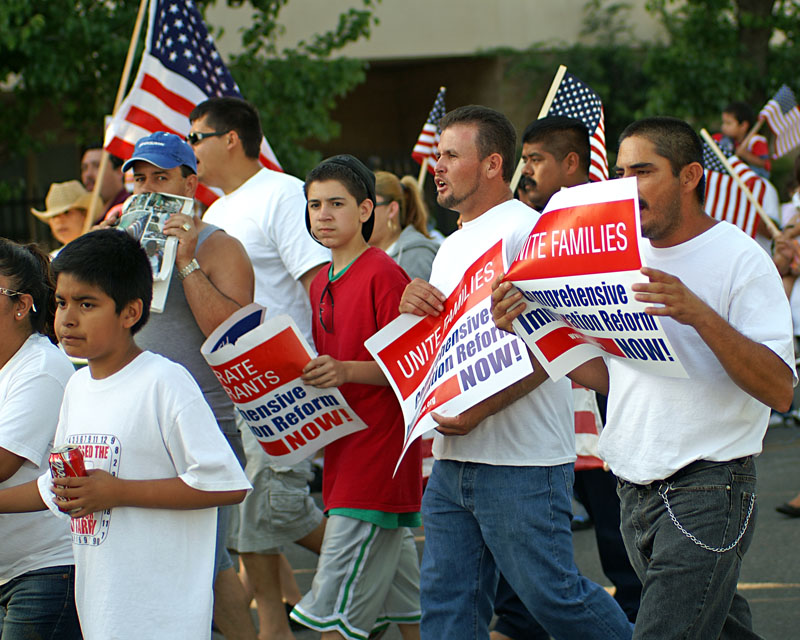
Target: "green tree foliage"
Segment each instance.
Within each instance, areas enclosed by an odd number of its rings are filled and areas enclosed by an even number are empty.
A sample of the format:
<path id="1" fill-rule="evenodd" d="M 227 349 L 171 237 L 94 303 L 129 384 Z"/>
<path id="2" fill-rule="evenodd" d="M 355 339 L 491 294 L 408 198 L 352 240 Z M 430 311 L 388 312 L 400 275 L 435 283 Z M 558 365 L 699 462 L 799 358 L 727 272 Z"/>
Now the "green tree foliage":
<path id="1" fill-rule="evenodd" d="M 630 3 L 605 0 L 589 0 L 584 7 L 584 22 L 579 42 L 572 44 L 536 43 L 524 52 L 502 52 L 508 57 L 510 78 L 523 80 L 530 88 L 527 99 L 542 101 L 557 64 L 566 64 L 569 70 L 591 86 L 603 99 L 606 118 L 606 136 L 611 165 L 618 135 L 627 124 L 642 116 L 661 114 L 674 115 L 715 131 L 718 127 L 721 109 L 732 100 L 745 100 L 757 110 L 786 82 L 800 95 L 800 3 L 795 0 L 648 0 L 647 9 L 659 19 L 665 30 L 664 41 L 648 42 L 638 39 L 629 21 Z"/>
<path id="2" fill-rule="evenodd" d="M 0 119 L 0 156 L 21 156 L 69 133 L 80 141 L 99 138 L 103 116 L 112 109 L 139 3 L 138 0 L 71 0 L 3 0 L 0 4 L 0 72 L 2 115 Z M 299 145 L 304 142 L 327 139 L 338 134 L 338 125 L 329 117 L 337 97 L 342 96 L 364 79 L 364 62 L 341 58 L 332 60 L 332 54 L 348 43 L 370 35 L 377 0 L 352 0 L 359 6 L 343 13 L 332 28 L 292 47 L 278 52 L 275 41 L 282 30 L 278 14 L 288 0 L 249 0 L 253 10 L 252 21 L 242 35 L 243 52 L 227 62 L 245 97 L 259 107 L 270 142 L 285 170 L 301 175 L 320 157 Z M 44 114 L 58 113 L 58 122 L 45 121 Z M 241 6 L 244 0 L 227 0 L 228 6 Z M 216 0 L 197 0 L 202 9 Z"/>
<path id="3" fill-rule="evenodd" d="M 139 2 L 105 2 L 98 0 L 76 0 L 69 2 L 55 2 L 48 0 L 4 0 L 0 4 L 0 80 L 5 86 L 0 98 L 2 102 L 2 117 L 0 121 L 0 155 L 7 156 L 25 153 L 55 139 L 58 132 L 40 122 L 43 111 L 50 105 L 57 111 L 63 127 L 76 132 L 87 131 L 91 137 L 98 137 L 103 117 L 112 108 Z"/>
<path id="4" fill-rule="evenodd" d="M 800 4 L 791 0 L 649 0 L 648 9 L 660 17 L 667 31 L 669 40 L 664 45 L 650 48 L 645 64 L 645 71 L 652 80 L 647 89 L 646 111 L 650 113 L 671 113 L 704 124 L 711 124 L 718 120 L 720 110 L 732 100 L 744 100 L 758 110 L 784 82 L 797 90 L 800 65 Z"/>

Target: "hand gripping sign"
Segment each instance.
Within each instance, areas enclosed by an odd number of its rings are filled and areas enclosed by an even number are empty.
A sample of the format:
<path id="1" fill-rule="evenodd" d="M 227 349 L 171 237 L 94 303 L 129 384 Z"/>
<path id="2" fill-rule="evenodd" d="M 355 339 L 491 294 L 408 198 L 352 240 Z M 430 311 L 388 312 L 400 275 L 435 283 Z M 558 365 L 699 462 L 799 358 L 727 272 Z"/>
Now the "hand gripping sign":
<path id="1" fill-rule="evenodd" d="M 201 352 L 239 413 L 259 442 L 263 450 L 278 464 L 288 466 L 299 462 L 334 440 L 365 428 L 364 424 L 347 404 L 338 389 L 321 389 L 305 385 L 300 378 L 303 367 L 315 356 L 290 317 L 283 315 L 263 321 L 265 309 L 257 304 L 251 304 L 234 313 L 211 334 L 201 347 Z"/>
<path id="2" fill-rule="evenodd" d="M 443 311 L 438 317 L 403 314 L 366 341 L 365 345 L 387 377 L 401 405 L 406 425 L 406 434 L 399 464 L 409 445 L 418 437 L 437 426 L 431 414 L 434 410 L 441 415 L 457 415 L 532 373 L 532 367 L 523 343 L 516 337 L 496 329 L 492 321 L 490 309 L 491 283 L 505 268 L 502 243 L 498 242 L 472 264 L 447 299 Z"/>
<path id="3" fill-rule="evenodd" d="M 649 305 L 635 300 L 631 284 L 649 281 L 639 270 L 645 265 L 640 248 L 640 213 L 635 177 L 571 187 L 554 195 L 532 231 L 525 245 L 505 276 L 523 293 L 526 309 L 514 322 L 515 332 L 524 340 L 551 378 L 558 379 L 579 365 L 597 356 L 611 356 L 625 360 L 632 366 L 661 375 L 676 377 L 688 377 L 657 318 L 643 312 Z"/>

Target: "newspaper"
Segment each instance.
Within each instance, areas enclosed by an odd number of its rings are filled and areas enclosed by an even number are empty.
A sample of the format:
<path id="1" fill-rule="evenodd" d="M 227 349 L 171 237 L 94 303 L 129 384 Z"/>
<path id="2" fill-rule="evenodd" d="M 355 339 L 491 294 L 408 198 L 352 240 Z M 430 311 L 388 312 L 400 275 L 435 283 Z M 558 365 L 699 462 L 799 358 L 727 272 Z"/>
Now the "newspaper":
<path id="1" fill-rule="evenodd" d="M 174 265 L 178 239 L 173 236 L 168 236 L 163 233 L 164 224 L 171 215 L 180 213 L 191 216 L 193 213 L 194 201 L 190 198 L 161 193 L 144 193 L 128 197 L 123 206 L 123 211 L 118 223 L 118 228 L 124 230 L 138 240 L 146 251 L 152 267 L 154 284 L 151 311 L 163 312 Z"/>

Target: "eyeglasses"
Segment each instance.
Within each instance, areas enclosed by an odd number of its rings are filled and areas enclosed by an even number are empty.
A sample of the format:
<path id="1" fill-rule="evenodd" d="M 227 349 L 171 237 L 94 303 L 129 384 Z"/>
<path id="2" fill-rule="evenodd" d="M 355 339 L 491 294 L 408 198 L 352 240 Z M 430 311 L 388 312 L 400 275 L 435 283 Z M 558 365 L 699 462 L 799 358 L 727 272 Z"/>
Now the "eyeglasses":
<path id="1" fill-rule="evenodd" d="M 191 132 L 186 136 L 186 140 L 190 146 L 194 146 L 206 138 L 219 136 L 227 134 L 230 131 L 217 131 L 213 132 Z"/>
<path id="2" fill-rule="evenodd" d="M 334 301 L 331 289 L 331 281 L 329 281 L 324 288 L 320 298 L 319 309 L 318 313 L 319 321 L 323 329 L 328 333 L 333 333 L 334 309 Z M 330 300 L 329 304 L 326 304 L 325 300 L 326 294 Z M 327 322 L 324 320 L 327 316 Z"/>
<path id="3" fill-rule="evenodd" d="M 0 294 L 5 295 L 9 297 L 16 297 L 24 294 L 21 292 L 5 288 L 0 287 Z M 38 311 L 37 310 L 35 305 L 32 301 L 31 306 L 32 310 L 34 313 Z"/>
<path id="4" fill-rule="evenodd" d="M 385 206 L 395 201 L 391 199 L 390 200 L 378 201 L 375 202 L 375 207 Z"/>

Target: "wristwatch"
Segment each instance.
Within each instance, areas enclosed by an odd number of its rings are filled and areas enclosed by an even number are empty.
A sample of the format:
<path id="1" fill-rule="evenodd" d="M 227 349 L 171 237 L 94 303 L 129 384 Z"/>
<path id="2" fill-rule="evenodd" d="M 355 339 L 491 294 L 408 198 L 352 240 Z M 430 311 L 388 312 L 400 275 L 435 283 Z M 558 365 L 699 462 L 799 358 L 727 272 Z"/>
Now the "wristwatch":
<path id="1" fill-rule="evenodd" d="M 180 269 L 177 273 L 178 279 L 182 281 L 192 273 L 197 270 L 200 270 L 200 265 L 194 257 L 186 266 Z"/>

